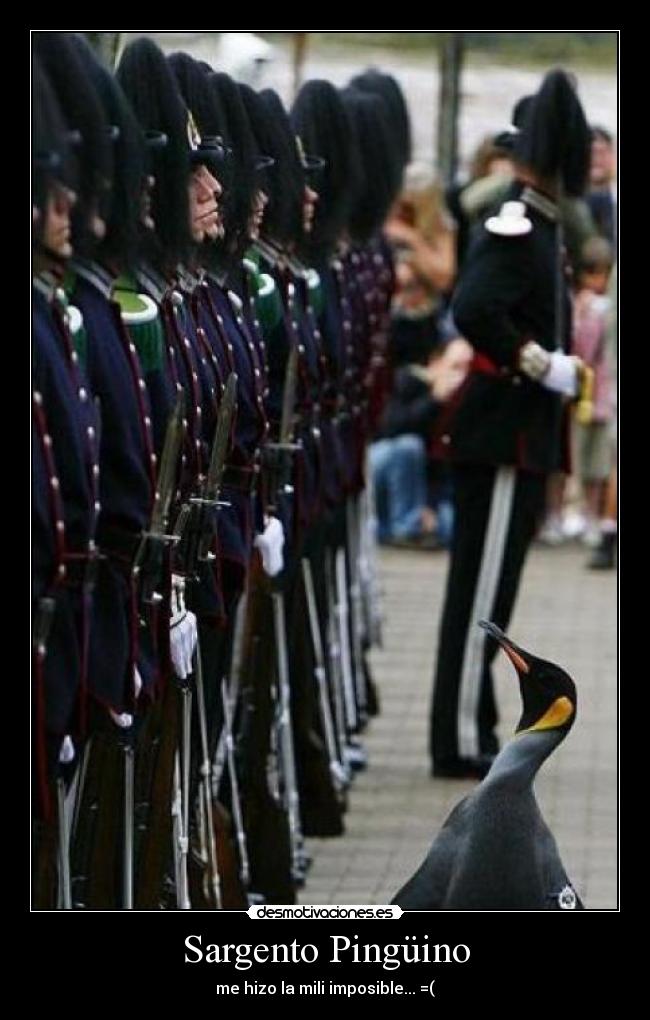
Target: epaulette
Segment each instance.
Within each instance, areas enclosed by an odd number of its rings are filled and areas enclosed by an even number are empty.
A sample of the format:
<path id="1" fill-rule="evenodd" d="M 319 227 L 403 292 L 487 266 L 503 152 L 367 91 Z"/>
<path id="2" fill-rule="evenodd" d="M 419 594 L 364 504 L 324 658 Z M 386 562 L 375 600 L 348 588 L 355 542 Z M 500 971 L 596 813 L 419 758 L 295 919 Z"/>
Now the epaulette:
<path id="1" fill-rule="evenodd" d="M 498 215 L 489 217 L 484 224 L 487 231 L 495 235 L 505 237 L 516 237 L 529 234 L 533 227 L 532 221 L 526 215 L 526 206 L 524 202 L 518 201 L 508 201 L 503 203 Z"/>
<path id="2" fill-rule="evenodd" d="M 84 325 L 82 312 L 78 307 L 70 303 L 70 295 L 74 288 L 74 275 L 67 270 L 61 285 L 56 287 L 54 294 L 54 299 L 62 310 L 74 349 L 83 367 L 87 366 L 87 335 Z"/>
<path id="3" fill-rule="evenodd" d="M 324 305 L 320 274 L 313 268 L 308 268 L 306 275 L 310 304 L 315 315 L 319 317 L 322 313 Z"/>
<path id="4" fill-rule="evenodd" d="M 256 314 L 263 333 L 274 329 L 282 319 L 283 310 L 280 295 L 275 281 L 271 275 L 260 271 L 259 267 L 249 256 L 241 261 L 252 283 Z"/>
<path id="5" fill-rule="evenodd" d="M 134 281 L 126 277 L 120 277 L 115 283 L 112 295 L 113 300 L 119 305 L 122 320 L 137 350 L 143 374 L 161 369 L 163 361 L 164 335 L 157 305 L 152 298 L 138 290 Z"/>

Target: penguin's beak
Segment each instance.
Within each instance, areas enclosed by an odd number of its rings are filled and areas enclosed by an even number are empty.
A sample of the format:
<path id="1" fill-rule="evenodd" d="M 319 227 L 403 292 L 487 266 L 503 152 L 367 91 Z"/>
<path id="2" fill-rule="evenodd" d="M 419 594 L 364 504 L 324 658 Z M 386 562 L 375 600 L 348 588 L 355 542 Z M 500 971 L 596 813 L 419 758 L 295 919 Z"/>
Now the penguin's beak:
<path id="1" fill-rule="evenodd" d="M 479 621 L 479 625 L 489 633 L 499 644 L 510 659 L 519 674 L 527 674 L 530 670 L 530 666 L 524 657 L 526 653 L 512 642 L 496 624 L 488 621 Z"/>

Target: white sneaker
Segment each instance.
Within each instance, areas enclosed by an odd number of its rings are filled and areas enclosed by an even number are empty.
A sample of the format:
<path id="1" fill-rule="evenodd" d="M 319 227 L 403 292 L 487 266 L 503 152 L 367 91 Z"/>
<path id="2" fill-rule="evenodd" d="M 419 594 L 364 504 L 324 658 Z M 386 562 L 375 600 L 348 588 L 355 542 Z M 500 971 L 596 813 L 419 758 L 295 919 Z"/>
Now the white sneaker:
<path id="1" fill-rule="evenodd" d="M 582 513 L 575 511 L 568 511 L 564 517 L 562 527 L 565 538 L 570 539 L 577 539 L 585 532 L 587 521 Z"/>

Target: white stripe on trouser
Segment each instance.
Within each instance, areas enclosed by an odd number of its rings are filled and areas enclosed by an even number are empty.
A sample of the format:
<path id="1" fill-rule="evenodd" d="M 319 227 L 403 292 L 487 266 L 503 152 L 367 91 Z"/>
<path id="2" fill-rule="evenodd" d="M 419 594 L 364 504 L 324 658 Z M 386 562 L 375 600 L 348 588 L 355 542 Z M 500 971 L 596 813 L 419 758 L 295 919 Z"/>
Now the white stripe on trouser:
<path id="1" fill-rule="evenodd" d="M 486 632 L 477 626 L 479 619 L 490 619 L 501 573 L 513 502 L 517 469 L 511 467 L 498 468 L 494 481 L 489 517 L 484 540 L 481 564 L 467 630 L 459 693 L 457 722 L 459 753 L 461 757 L 476 757 L 480 752 L 478 726 L 478 708 L 481 690 Z"/>

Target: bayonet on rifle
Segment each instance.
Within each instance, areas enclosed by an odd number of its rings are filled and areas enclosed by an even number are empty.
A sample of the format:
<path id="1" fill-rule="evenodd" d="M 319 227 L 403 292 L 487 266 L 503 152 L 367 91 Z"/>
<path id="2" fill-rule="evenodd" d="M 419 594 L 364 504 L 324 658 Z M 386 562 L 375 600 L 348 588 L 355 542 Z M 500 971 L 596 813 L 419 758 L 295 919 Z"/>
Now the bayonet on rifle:
<path id="1" fill-rule="evenodd" d="M 297 346 L 292 345 L 288 358 L 286 367 L 283 393 L 279 440 L 281 446 L 292 444 L 294 425 L 294 415 L 297 383 L 299 354 Z"/>
<path id="2" fill-rule="evenodd" d="M 295 405 L 298 371 L 299 352 L 296 345 L 292 345 L 287 361 L 283 389 L 281 416 L 278 442 L 268 442 L 265 447 L 267 458 L 266 463 L 269 509 L 273 513 L 276 509 L 278 496 L 285 488 L 290 477 L 290 456 L 301 447 L 293 442 Z"/>
<path id="3" fill-rule="evenodd" d="M 233 372 L 229 376 L 221 399 L 207 474 L 197 493 L 190 498 L 189 503 L 190 510 L 187 530 L 189 535 L 184 560 L 185 573 L 189 576 L 195 576 L 197 561 L 205 562 L 213 558 L 210 552 L 213 530 L 209 525 L 206 515 L 207 510 L 228 504 L 220 503 L 219 494 L 225 469 L 233 420 L 237 404 L 237 375 Z"/>
<path id="4" fill-rule="evenodd" d="M 184 434 L 184 414 L 185 394 L 181 391 L 177 396 L 173 411 L 168 422 L 163 449 L 160 460 L 153 508 L 149 527 L 143 534 L 133 567 L 133 573 L 137 575 L 144 572 L 145 567 L 149 567 L 150 576 L 142 580 L 142 600 L 147 603 L 156 602 L 160 599 L 155 590 L 162 564 L 162 546 L 177 542 L 177 537 L 167 533 L 170 510 L 176 486 L 176 475 Z"/>
<path id="5" fill-rule="evenodd" d="M 184 427 L 183 422 L 185 406 L 185 391 L 179 391 L 173 411 L 167 426 L 165 440 L 159 467 L 156 491 L 149 531 L 150 536 L 159 538 L 165 536 L 172 499 L 176 486 L 176 472 L 184 434 Z"/>
<path id="6" fill-rule="evenodd" d="M 203 488 L 203 500 L 213 504 L 217 502 L 225 468 L 232 423 L 237 405 L 237 390 L 238 378 L 235 372 L 231 372 L 225 385 L 220 404 L 208 471 Z"/>

